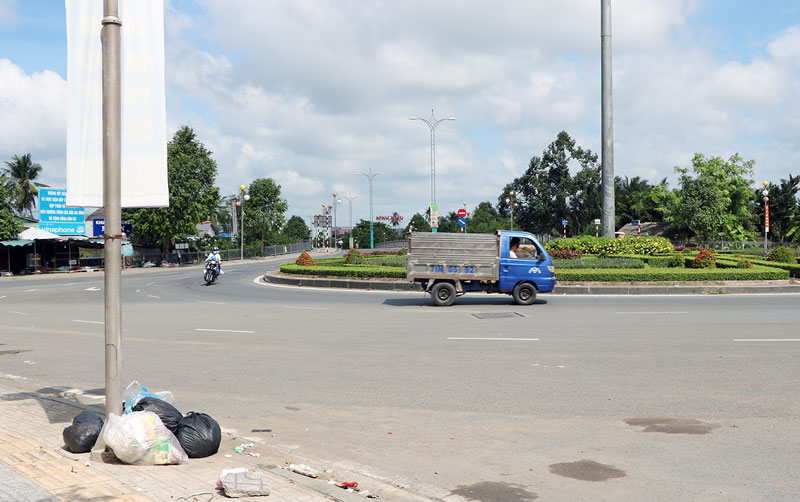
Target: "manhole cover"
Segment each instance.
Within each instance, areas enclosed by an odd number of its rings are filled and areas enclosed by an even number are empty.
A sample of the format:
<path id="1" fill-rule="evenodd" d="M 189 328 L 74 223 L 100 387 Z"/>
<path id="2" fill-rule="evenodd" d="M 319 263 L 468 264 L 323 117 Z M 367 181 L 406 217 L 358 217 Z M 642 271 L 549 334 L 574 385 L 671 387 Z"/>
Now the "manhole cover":
<path id="1" fill-rule="evenodd" d="M 474 313 L 471 315 L 479 319 L 488 319 L 507 318 L 524 317 L 523 315 L 515 312 L 502 312 L 498 313 Z"/>

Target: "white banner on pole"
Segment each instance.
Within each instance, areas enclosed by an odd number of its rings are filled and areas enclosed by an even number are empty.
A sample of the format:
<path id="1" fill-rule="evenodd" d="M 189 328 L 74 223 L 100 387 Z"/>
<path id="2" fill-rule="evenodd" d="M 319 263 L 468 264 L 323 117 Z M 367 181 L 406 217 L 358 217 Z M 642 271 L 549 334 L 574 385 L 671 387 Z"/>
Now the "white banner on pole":
<path id="1" fill-rule="evenodd" d="M 119 7 L 121 22 L 121 201 L 122 207 L 166 207 L 169 202 L 167 175 L 167 147 L 164 60 L 164 0 L 120 0 Z M 103 207 L 102 104 L 102 68 L 101 21 L 103 17 L 103 0 L 65 0 L 68 48 L 67 202 L 68 206 Z"/>

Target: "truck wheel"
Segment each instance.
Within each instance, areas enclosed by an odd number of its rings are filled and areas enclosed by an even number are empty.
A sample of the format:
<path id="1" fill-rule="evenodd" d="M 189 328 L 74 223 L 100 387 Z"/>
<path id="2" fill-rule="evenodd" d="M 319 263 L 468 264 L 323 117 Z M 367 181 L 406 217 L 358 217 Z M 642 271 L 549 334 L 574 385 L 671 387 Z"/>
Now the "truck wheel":
<path id="1" fill-rule="evenodd" d="M 533 304 L 536 298 L 536 289 L 532 284 L 528 283 L 520 283 L 515 286 L 512 293 L 514 299 L 516 304 L 523 305 L 529 305 Z"/>
<path id="2" fill-rule="evenodd" d="M 456 293 L 455 287 L 451 284 L 446 282 L 439 282 L 434 285 L 431 291 L 433 302 L 436 306 L 448 306 L 452 305 L 455 299 Z"/>

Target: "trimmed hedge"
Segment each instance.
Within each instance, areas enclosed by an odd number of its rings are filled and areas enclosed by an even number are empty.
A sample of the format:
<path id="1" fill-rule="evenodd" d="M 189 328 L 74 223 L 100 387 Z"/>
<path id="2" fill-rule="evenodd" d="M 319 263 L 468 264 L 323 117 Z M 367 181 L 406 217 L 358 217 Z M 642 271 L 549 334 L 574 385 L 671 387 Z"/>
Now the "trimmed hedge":
<path id="1" fill-rule="evenodd" d="M 668 239 L 661 237 L 632 237 L 617 239 L 605 237 L 582 236 L 580 237 L 555 239 L 545 244 L 547 250 L 556 250 L 569 249 L 594 254 L 627 254 L 654 255 L 673 252 L 673 246 Z"/>
<path id="2" fill-rule="evenodd" d="M 574 270 L 564 269 L 555 271 L 557 281 L 628 282 L 679 281 L 709 281 L 732 280 L 774 280 L 789 279 L 789 271 L 760 266 L 756 266 L 749 269 L 729 268 L 707 269 L 656 268 L 640 269 L 586 269 Z"/>
<path id="3" fill-rule="evenodd" d="M 776 268 L 788 271 L 791 277 L 800 277 L 800 264 L 793 264 L 770 261 L 764 260 L 750 259 L 754 266 L 760 266 Z"/>
<path id="4" fill-rule="evenodd" d="M 370 255 L 363 255 L 366 258 L 367 264 L 377 266 L 402 267 L 406 267 L 407 259 L 407 255 L 378 255 L 374 256 Z"/>
<path id="5" fill-rule="evenodd" d="M 285 263 L 280 266 L 280 271 L 284 273 L 296 275 L 313 275 L 356 278 L 406 278 L 406 269 L 402 267 L 393 267 L 362 265 L 333 266 L 327 265 L 319 265 L 315 267 L 309 267 L 296 265 L 292 263 Z"/>
<path id="6" fill-rule="evenodd" d="M 649 255 L 621 254 L 616 254 L 614 255 L 609 255 L 606 257 L 616 259 L 620 258 L 627 259 L 636 259 L 640 260 L 654 268 L 678 268 L 686 266 L 684 258 L 681 254 Z"/>
<path id="7" fill-rule="evenodd" d="M 553 260 L 554 266 L 561 269 L 641 269 L 645 268 L 645 263 L 643 260 L 634 258 L 620 258 L 616 257 L 610 258 L 591 258 L 569 259 L 557 259 Z"/>

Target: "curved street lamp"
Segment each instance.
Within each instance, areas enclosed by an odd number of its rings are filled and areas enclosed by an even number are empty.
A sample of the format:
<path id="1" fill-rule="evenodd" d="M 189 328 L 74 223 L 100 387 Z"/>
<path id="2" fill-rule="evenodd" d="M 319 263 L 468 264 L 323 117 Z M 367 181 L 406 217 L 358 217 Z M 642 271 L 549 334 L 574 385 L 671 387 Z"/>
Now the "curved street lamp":
<path id="1" fill-rule="evenodd" d="M 431 205 L 436 205 L 435 175 L 435 131 L 437 126 L 444 121 L 452 121 L 457 120 L 453 117 L 450 117 L 442 119 L 436 119 L 433 108 L 432 110 L 430 119 L 426 119 L 419 117 L 412 117 L 408 120 L 418 120 L 427 124 L 430 130 L 431 138 Z"/>
<path id="2" fill-rule="evenodd" d="M 239 203 L 237 201 L 237 205 L 241 207 L 241 232 L 240 239 L 241 237 L 240 248 L 240 261 L 243 262 L 244 236 L 244 202 L 250 200 L 249 194 L 245 194 L 246 187 L 243 183 L 240 187 L 241 194 Z"/>

